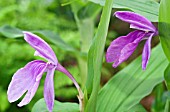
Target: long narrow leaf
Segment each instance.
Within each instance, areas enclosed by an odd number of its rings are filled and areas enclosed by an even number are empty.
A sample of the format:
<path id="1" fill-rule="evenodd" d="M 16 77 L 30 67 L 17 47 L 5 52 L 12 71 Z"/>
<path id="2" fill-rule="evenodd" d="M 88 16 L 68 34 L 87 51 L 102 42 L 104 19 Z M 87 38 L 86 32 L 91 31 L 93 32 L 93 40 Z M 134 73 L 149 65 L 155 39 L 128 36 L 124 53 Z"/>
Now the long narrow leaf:
<path id="1" fill-rule="evenodd" d="M 62 40 L 60 36 L 56 34 L 51 31 L 47 30 L 39 30 L 37 31 L 32 31 L 32 32 L 43 35 L 45 38 L 51 42 L 56 45 L 60 48 L 67 51 L 76 51 L 73 47 L 67 44 Z"/>
<path id="2" fill-rule="evenodd" d="M 113 8 L 122 8 L 129 9 L 146 17 L 150 20 L 154 22 L 157 22 L 158 21 L 159 5 L 158 3 L 152 0 L 114 0 Z M 95 3 L 99 4 L 103 6 L 106 0 L 89 0 Z"/>
<path id="3" fill-rule="evenodd" d="M 71 46 L 69 45 L 61 39 L 59 35 L 56 34 L 51 31 L 47 30 L 39 30 L 35 31 L 31 31 L 31 32 L 39 34 L 44 36 L 46 40 L 47 40 L 56 45 L 60 48 L 64 50 L 69 51 L 76 53 L 80 55 L 86 55 L 84 54 L 80 54 L 80 52 Z M 12 27 L 8 25 L 3 25 L 5 26 L 0 27 L 0 33 L 6 37 L 9 38 L 16 38 L 23 37 L 23 35 L 22 30 L 15 27 Z"/>
<path id="4" fill-rule="evenodd" d="M 16 38 L 24 36 L 23 35 L 22 30 L 21 30 L 17 28 L 12 27 L 8 25 L 3 25 L 5 26 L 0 27 L 0 33 L 6 37 L 11 38 Z"/>
<path id="5" fill-rule="evenodd" d="M 170 100 L 168 99 L 167 99 L 165 107 L 164 112 L 169 112 L 170 110 Z"/>
<path id="6" fill-rule="evenodd" d="M 161 42 L 164 52 L 167 57 L 170 63 L 170 12 L 169 14 L 170 10 L 170 6 L 169 8 L 170 4 L 170 0 L 161 0 L 161 2 L 159 14 L 159 33 Z"/>
<path id="7" fill-rule="evenodd" d="M 164 73 L 165 82 L 168 89 L 169 91 L 170 89 L 170 64 L 169 64 L 166 69 Z"/>
<path id="8" fill-rule="evenodd" d="M 86 108 L 86 112 L 96 112 L 96 106 L 98 93 L 100 84 L 101 70 L 103 57 L 105 44 L 110 19 L 111 13 L 112 8 L 113 0 L 106 0 L 106 3 L 103 10 L 101 18 L 98 29 L 93 42 L 88 53 L 88 73 L 86 85 L 87 91 L 89 93 L 93 92 L 92 93 L 89 100 L 87 105 Z"/>
<path id="9" fill-rule="evenodd" d="M 88 52 L 94 36 L 94 26 L 95 22 L 94 20 L 99 12 L 101 8 L 101 6 L 97 4 L 91 2 L 87 2 L 79 1 L 71 4 L 71 6 L 78 28 L 80 35 L 80 44 L 81 42 L 80 50 L 82 53 L 86 53 Z M 79 66 L 79 70 L 81 78 L 81 85 L 84 89 L 87 78 L 87 56 L 83 58 L 81 57 L 77 57 Z"/>

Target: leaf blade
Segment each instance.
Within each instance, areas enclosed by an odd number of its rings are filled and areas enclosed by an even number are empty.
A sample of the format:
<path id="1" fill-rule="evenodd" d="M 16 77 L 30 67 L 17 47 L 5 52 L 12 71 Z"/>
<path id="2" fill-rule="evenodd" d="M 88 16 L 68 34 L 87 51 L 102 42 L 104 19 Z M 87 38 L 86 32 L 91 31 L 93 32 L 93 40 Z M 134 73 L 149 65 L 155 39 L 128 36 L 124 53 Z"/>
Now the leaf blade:
<path id="1" fill-rule="evenodd" d="M 141 57 L 138 58 L 134 61 L 128 66 L 124 69 L 116 74 L 101 90 L 99 93 L 99 98 L 97 108 L 97 112 L 101 112 L 105 111 L 110 112 L 120 112 L 125 111 L 137 104 L 142 98 L 150 93 L 155 85 L 163 81 L 163 77 L 164 71 L 168 62 L 161 49 L 161 47 L 160 45 L 153 49 L 152 54 L 148 67 L 146 71 L 142 71 L 140 63 Z M 158 57 L 161 60 L 157 60 Z M 114 105 L 114 106 L 112 105 L 113 103 Z"/>
<path id="2" fill-rule="evenodd" d="M 170 31 L 169 33 L 170 29 L 170 16 L 169 11 L 170 13 L 170 6 L 169 8 L 170 2 L 169 0 L 161 0 L 161 2 L 159 14 L 159 25 L 158 23 L 159 27 L 159 32 L 161 44 L 165 54 L 167 57 L 167 58 L 169 61 L 170 63 L 170 43 L 169 45 L 170 41 Z"/>
<path id="3" fill-rule="evenodd" d="M 47 30 L 39 30 L 35 31 L 32 31 L 32 32 L 43 35 L 46 39 L 51 40 L 49 41 L 56 45 L 60 48 L 67 51 L 76 51 L 73 47 L 67 44 L 62 40 L 60 36 L 56 34 L 51 31 Z"/>
<path id="4" fill-rule="evenodd" d="M 154 22 L 157 22 L 158 21 L 159 5 L 157 2 L 149 0 L 120 0 L 122 1 L 118 0 L 115 0 L 113 6 L 113 8 L 120 8 L 129 9 L 144 16 L 150 20 Z M 105 2 L 105 0 L 89 0 L 95 3 L 99 4 L 103 6 Z"/>
<path id="5" fill-rule="evenodd" d="M 62 103 L 58 101 L 55 100 L 54 105 L 53 112 L 79 112 L 79 105 L 75 103 Z M 48 110 L 45 103 L 44 99 L 43 98 L 38 101 L 36 103 L 33 107 L 31 112 L 48 112 Z"/>
<path id="6" fill-rule="evenodd" d="M 111 15 L 112 5 L 114 0 L 106 0 L 106 3 L 103 9 L 102 16 L 101 14 L 101 19 L 99 24 L 98 29 L 92 44 L 88 53 L 88 73 L 86 85 L 87 91 L 89 95 L 91 92 L 91 95 L 88 101 L 85 111 L 88 112 L 96 112 L 96 106 L 99 88 L 101 75 L 101 70 L 103 57 L 105 44 L 109 24 Z"/>
<path id="7" fill-rule="evenodd" d="M 22 30 L 18 29 L 19 28 L 12 27 L 8 25 L 3 25 L 5 26 L 0 27 L 0 33 L 6 37 L 11 38 L 16 38 L 24 36 L 23 35 Z"/>
<path id="8" fill-rule="evenodd" d="M 127 111 L 128 112 L 147 112 L 144 107 L 140 104 L 138 104 L 132 107 L 132 108 Z"/>
<path id="9" fill-rule="evenodd" d="M 167 89 L 170 90 L 170 64 L 169 64 L 166 69 L 164 73 L 164 77 Z"/>

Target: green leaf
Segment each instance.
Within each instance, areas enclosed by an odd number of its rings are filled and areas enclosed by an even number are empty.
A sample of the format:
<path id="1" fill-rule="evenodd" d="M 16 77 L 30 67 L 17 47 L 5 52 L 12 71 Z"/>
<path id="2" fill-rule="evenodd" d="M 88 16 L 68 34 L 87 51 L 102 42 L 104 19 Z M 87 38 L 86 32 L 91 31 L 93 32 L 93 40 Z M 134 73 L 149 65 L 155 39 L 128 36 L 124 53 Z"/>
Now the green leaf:
<path id="1" fill-rule="evenodd" d="M 164 112 L 170 112 L 170 100 L 168 99 L 167 99 L 165 107 Z"/>
<path id="2" fill-rule="evenodd" d="M 147 112 L 144 107 L 140 104 L 138 104 L 132 107 L 132 108 L 125 112 Z"/>
<path id="3" fill-rule="evenodd" d="M 122 8 L 129 9 L 144 16 L 150 20 L 154 22 L 157 22 L 158 21 L 159 5 L 156 1 L 148 0 L 114 0 L 113 8 Z M 103 6 L 105 2 L 105 0 L 89 0 L 95 3 L 99 4 Z"/>
<path id="4" fill-rule="evenodd" d="M 80 32 L 80 36 L 81 38 L 80 40 L 81 44 L 80 48 L 81 46 L 81 52 L 86 52 L 86 54 L 89 50 L 90 46 L 92 42 L 92 39 L 94 35 L 94 19 L 97 15 L 99 12 L 101 8 L 100 6 L 90 2 L 86 2 L 78 1 L 80 2 L 75 2 L 71 4 L 72 10 L 74 14 L 74 18 L 75 17 L 79 32 Z"/>
<path id="5" fill-rule="evenodd" d="M 32 32 L 38 34 L 45 37 L 43 38 L 46 40 L 47 40 L 56 45 L 60 48 L 67 51 L 73 52 L 80 55 L 84 56 L 86 54 L 82 54 L 77 50 L 63 41 L 59 36 L 59 35 L 56 34 L 51 31 L 47 30 L 38 30 L 36 31 L 30 31 Z M 0 33 L 6 37 L 11 38 L 16 38 L 23 37 L 23 35 L 22 30 L 14 27 L 8 26 L 10 25 L 7 25 L 0 27 Z"/>
<path id="6" fill-rule="evenodd" d="M 73 47 L 67 44 L 60 38 L 58 34 L 51 32 L 53 31 L 45 30 L 39 30 L 37 31 L 31 31 L 33 32 L 44 36 L 45 38 L 46 39 L 51 41 L 49 42 L 51 42 L 56 45 L 58 45 L 56 46 L 64 50 L 69 51 L 76 51 Z"/>
<path id="7" fill-rule="evenodd" d="M 89 95 L 91 92 L 91 95 L 86 107 L 86 112 L 96 112 L 96 107 L 97 99 L 100 83 L 101 73 L 102 63 L 104 51 L 105 43 L 108 30 L 112 8 L 113 0 L 106 0 L 106 4 L 105 5 L 102 13 L 101 18 L 96 35 L 95 36 L 92 44 L 88 53 L 88 73 L 86 85 L 87 91 Z"/>
<path id="8" fill-rule="evenodd" d="M 119 72 L 112 78 L 110 80 L 104 87 L 100 90 L 98 98 L 97 112 L 121 112 L 129 110 L 130 108 L 139 103 L 141 99 L 150 93 L 154 87 L 154 86 L 163 81 L 163 77 L 164 71 L 166 67 L 168 64 L 168 62 L 162 50 L 160 45 L 157 46 L 157 47 L 152 50 L 151 57 L 147 68 L 144 72 L 141 67 L 141 56 L 139 57 L 125 68 Z"/>
<path id="9" fill-rule="evenodd" d="M 93 2 L 88 2 L 88 3 L 79 10 L 78 9 L 77 15 L 79 19 L 93 18 L 97 17 L 95 16 L 98 15 L 101 10 L 101 6 L 97 4 L 91 3 Z"/>
<path id="10" fill-rule="evenodd" d="M 97 4 L 95 4 L 91 2 L 86 2 L 78 1 L 80 2 L 75 2 L 71 4 L 72 10 L 74 14 L 75 19 L 77 24 L 80 35 L 80 41 L 81 45 L 80 48 L 81 52 L 86 53 L 89 51 L 90 45 L 91 45 L 94 34 L 94 26 L 95 24 L 94 17 L 95 19 L 101 9 L 101 6 Z M 87 56 L 83 58 L 81 57 L 77 57 L 78 59 L 79 69 L 80 71 L 81 81 L 82 79 L 81 84 L 82 88 L 84 88 L 87 78 Z"/>
<path id="11" fill-rule="evenodd" d="M 170 107 L 168 100 L 170 101 L 170 91 L 165 91 L 164 89 L 164 91 L 160 88 L 164 87 L 164 85 L 162 82 L 160 87 L 160 85 L 156 87 L 156 96 L 153 103 L 151 108 L 152 112 L 169 112 L 169 105 Z M 160 89 L 162 90 L 159 90 Z"/>
<path id="12" fill-rule="evenodd" d="M 154 90 L 155 94 L 155 96 L 154 100 L 152 104 L 152 111 L 155 112 L 163 112 L 166 100 L 164 99 L 166 99 L 168 94 L 166 93 L 164 93 L 164 87 L 163 83 L 161 83 L 157 85 Z"/>
<path id="13" fill-rule="evenodd" d="M 170 64 L 169 64 L 166 69 L 164 73 L 164 77 L 166 85 L 169 91 L 170 89 Z"/>
<path id="14" fill-rule="evenodd" d="M 6 37 L 11 38 L 16 38 L 24 36 L 23 35 L 22 30 L 21 30 L 17 28 L 6 25 L 1 27 L 0 28 L 0 33 Z"/>
<path id="15" fill-rule="evenodd" d="M 76 103 L 62 103 L 58 101 L 55 100 L 54 105 L 53 112 L 79 112 L 79 105 Z M 40 100 L 36 102 L 36 103 L 33 107 L 31 112 L 48 112 L 48 110 L 46 106 L 46 104 L 44 100 L 45 99 L 40 99 Z"/>
<path id="16" fill-rule="evenodd" d="M 170 0 L 161 0 L 161 3 L 159 13 L 159 33 L 161 42 L 164 52 L 167 57 L 170 63 L 170 16 L 169 11 L 170 13 L 170 6 L 169 8 L 170 4 Z"/>
<path id="17" fill-rule="evenodd" d="M 170 112 L 170 91 L 166 91 L 165 93 L 164 91 L 163 98 L 165 102 L 165 107 L 164 112 Z"/>

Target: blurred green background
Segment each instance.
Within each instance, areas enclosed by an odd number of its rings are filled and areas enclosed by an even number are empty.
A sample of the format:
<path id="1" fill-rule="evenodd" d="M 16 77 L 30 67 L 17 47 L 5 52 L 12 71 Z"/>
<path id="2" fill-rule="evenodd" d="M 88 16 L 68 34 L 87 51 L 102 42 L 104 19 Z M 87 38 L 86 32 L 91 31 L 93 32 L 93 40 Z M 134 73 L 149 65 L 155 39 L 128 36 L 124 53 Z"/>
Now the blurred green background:
<path id="1" fill-rule="evenodd" d="M 55 32 L 62 37 L 64 41 L 65 41 L 73 46 L 78 49 L 79 47 L 79 36 L 73 14 L 69 5 L 61 7 L 61 4 L 67 2 L 63 0 L 7 0 L 9 1 L 4 0 L 0 0 L 0 26 L 2 27 L 6 25 L 19 28 L 20 29 L 29 31 L 42 30 L 50 30 L 51 32 Z M 7 89 L 11 79 L 16 70 L 22 67 L 27 63 L 32 60 L 40 58 L 33 56 L 35 50 L 32 48 L 21 38 L 13 39 L 15 38 L 7 38 L 2 34 L 0 34 L 0 112 L 27 112 L 31 111 L 32 107 L 36 102 L 38 100 L 43 97 L 43 87 L 45 76 L 44 74 L 43 79 L 35 96 L 29 105 L 23 107 L 19 109 L 17 105 L 21 100 L 21 99 L 11 104 L 7 100 Z M 55 80 L 54 78 L 56 99 L 58 99 L 61 101 L 77 101 L 76 94 L 77 96 L 77 91 L 71 81 L 66 76 L 59 72 L 55 72 Z M 74 56 L 70 53 L 64 51 L 53 45 L 51 45 L 56 53 L 58 59 L 74 76 L 79 82 L 79 74 L 76 60 Z"/>
<path id="2" fill-rule="evenodd" d="M 22 30 L 31 31 L 50 31 L 49 33 L 59 37 L 70 46 L 74 47 L 78 52 L 81 49 L 80 36 L 75 18 L 71 8 L 70 4 L 66 4 L 70 0 L 7 0 L 0 0 L 0 28 L 16 27 Z M 1 30 L 0 37 L 0 112 L 30 112 L 34 104 L 41 98 L 43 98 L 43 87 L 44 83 L 45 75 L 44 75 L 39 87 L 32 101 L 27 105 L 20 108 L 16 106 L 21 100 L 21 99 L 11 104 L 7 101 L 7 89 L 11 79 L 14 73 L 20 68 L 30 61 L 36 59 L 41 59 L 38 57 L 33 57 L 34 49 L 29 46 L 24 40 L 23 38 L 9 38 L 8 31 L 4 32 Z M 65 75 L 59 72 L 55 72 L 55 76 L 54 80 L 55 86 L 55 95 L 57 100 L 61 101 L 78 102 L 76 97 L 77 91 L 69 78 Z M 76 55 L 70 51 L 63 50 L 61 46 L 57 46 L 50 41 L 44 37 L 51 46 L 55 52 L 58 59 L 60 63 L 68 69 L 80 84 L 81 80 L 78 63 L 78 59 Z M 111 41 L 115 38 L 120 35 L 125 35 L 131 31 L 128 24 L 119 20 L 112 16 L 109 29 L 108 38 L 106 44 L 106 50 L 109 45 Z M 104 62 L 102 72 L 101 87 L 117 72 L 123 68 L 135 58 L 141 54 L 144 42 L 142 42 L 138 47 L 134 54 L 130 58 L 130 59 L 114 70 L 111 65 Z M 145 106 L 150 111 L 150 107 L 153 102 L 155 93 L 153 91 L 153 94 L 147 98 L 143 100 L 144 104 L 147 102 L 149 104 Z M 100 11 L 95 19 L 95 29 L 96 29 L 100 18 Z M 159 42 L 159 38 L 154 38 L 152 42 L 154 47 Z M 163 88 L 161 85 L 157 88 Z M 114 8 L 113 12 L 117 11 Z M 159 96 L 162 97 L 162 95 Z"/>

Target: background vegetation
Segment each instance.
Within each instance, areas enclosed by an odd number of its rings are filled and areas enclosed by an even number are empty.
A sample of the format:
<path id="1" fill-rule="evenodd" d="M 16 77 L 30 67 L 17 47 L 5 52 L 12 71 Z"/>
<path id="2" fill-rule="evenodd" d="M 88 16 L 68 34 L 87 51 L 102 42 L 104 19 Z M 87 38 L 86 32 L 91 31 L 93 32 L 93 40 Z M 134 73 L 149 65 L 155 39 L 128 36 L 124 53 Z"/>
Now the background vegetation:
<path id="1" fill-rule="evenodd" d="M 45 76 L 43 79 L 35 96 L 31 102 L 27 105 L 21 108 L 18 108 L 17 105 L 21 100 L 10 104 L 7 99 L 7 89 L 11 79 L 16 70 L 24 66 L 28 62 L 35 59 L 40 59 L 37 57 L 33 57 L 34 51 L 23 39 L 20 30 L 31 31 L 37 34 L 47 41 L 52 47 L 56 54 L 58 59 L 74 76 L 83 88 L 84 86 L 82 83 L 82 78 L 80 74 L 83 65 L 81 59 L 86 60 L 87 51 L 82 51 L 82 43 L 81 38 L 82 34 L 80 31 L 80 25 L 81 21 L 76 18 L 74 5 L 69 5 L 73 2 L 78 2 L 73 0 L 70 4 L 69 0 L 7 0 L 0 0 L 0 112 L 29 112 L 32 108 L 35 103 L 41 98 L 43 98 L 43 87 Z M 55 72 L 55 76 L 54 80 L 55 84 L 55 99 L 63 102 L 67 101 L 72 102 L 78 102 L 76 97 L 77 91 L 71 81 L 66 76 L 59 72 Z M 164 108 L 166 100 L 167 95 L 170 94 L 165 90 L 164 83 L 160 83 L 152 92 L 152 93 L 142 100 L 141 103 L 145 108 L 146 110 L 151 111 L 159 112 Z M 140 44 L 135 52 L 128 60 L 115 69 L 112 68 L 111 64 L 105 63 L 105 60 L 103 64 L 101 83 L 101 87 L 116 73 L 121 70 L 125 67 L 133 60 L 139 56 L 142 52 L 144 42 L 140 43 Z M 106 50 L 112 40 L 117 37 L 121 35 L 125 35 L 131 31 L 128 24 L 119 20 L 112 16 L 110 22 L 108 35 L 106 43 Z M 100 19 L 101 11 L 99 7 L 93 17 L 94 27 L 94 32 L 91 33 L 93 37 L 95 32 Z M 159 38 L 154 36 L 152 43 L 152 47 L 156 46 L 159 42 Z M 86 31 L 87 26 L 81 29 Z M 119 9 L 113 9 L 112 12 L 114 12 Z M 154 23 L 156 27 L 158 23 Z"/>

